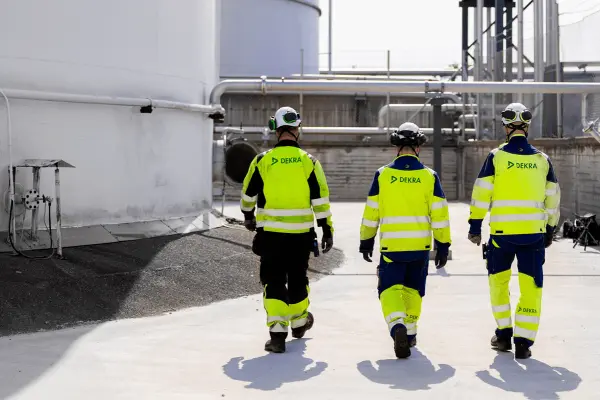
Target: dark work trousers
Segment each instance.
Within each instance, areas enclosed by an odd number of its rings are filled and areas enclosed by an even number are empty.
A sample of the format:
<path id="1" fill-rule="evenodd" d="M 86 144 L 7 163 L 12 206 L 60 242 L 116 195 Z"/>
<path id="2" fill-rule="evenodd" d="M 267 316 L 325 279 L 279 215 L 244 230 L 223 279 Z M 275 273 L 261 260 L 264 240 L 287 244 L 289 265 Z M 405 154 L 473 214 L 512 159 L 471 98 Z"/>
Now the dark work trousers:
<path id="1" fill-rule="evenodd" d="M 260 280 L 264 290 L 264 305 L 267 315 L 267 325 L 271 332 L 287 333 L 288 327 L 295 328 L 303 326 L 306 322 L 309 302 L 308 298 L 309 284 L 307 274 L 308 264 L 314 238 L 314 233 L 291 234 L 270 232 L 257 232 L 259 236 L 259 251 L 261 256 L 260 269 Z"/>

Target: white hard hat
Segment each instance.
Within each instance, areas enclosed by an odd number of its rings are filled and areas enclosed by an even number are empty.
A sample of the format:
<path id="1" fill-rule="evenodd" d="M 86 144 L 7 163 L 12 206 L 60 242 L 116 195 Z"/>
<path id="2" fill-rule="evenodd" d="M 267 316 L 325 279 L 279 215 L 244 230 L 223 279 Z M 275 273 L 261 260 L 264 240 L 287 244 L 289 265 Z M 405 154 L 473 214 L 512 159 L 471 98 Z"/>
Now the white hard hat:
<path id="1" fill-rule="evenodd" d="M 294 108 L 288 106 L 279 108 L 276 112 L 275 116 L 270 119 L 269 123 L 269 127 L 271 130 L 275 130 L 280 127 L 285 126 L 297 127 L 301 125 L 301 120 L 300 116 Z"/>
<path id="2" fill-rule="evenodd" d="M 514 123 L 523 123 L 527 125 L 531 124 L 532 114 L 530 110 L 524 105 L 520 103 L 511 103 L 503 110 L 501 114 L 502 118 L 502 124 L 507 125 Z"/>

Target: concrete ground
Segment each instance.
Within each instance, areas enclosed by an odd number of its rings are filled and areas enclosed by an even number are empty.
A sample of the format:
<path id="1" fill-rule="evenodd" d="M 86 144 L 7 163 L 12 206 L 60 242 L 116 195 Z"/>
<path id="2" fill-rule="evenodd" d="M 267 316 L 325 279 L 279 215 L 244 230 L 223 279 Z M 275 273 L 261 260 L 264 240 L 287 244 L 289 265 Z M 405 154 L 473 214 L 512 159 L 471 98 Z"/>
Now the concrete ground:
<path id="1" fill-rule="evenodd" d="M 333 208 L 336 227 L 334 246 L 344 252 L 344 264 L 330 275 L 312 284 L 311 296 L 315 325 L 304 339 L 289 341 L 287 354 L 266 354 L 262 348 L 267 335 L 260 294 L 180 311 L 167 315 L 124 320 L 55 331 L 0 338 L 0 397 L 10 399 L 270 399 L 349 399 L 382 398 L 474 399 L 596 399 L 600 397 L 600 379 L 594 371 L 600 358 L 597 342 L 599 324 L 594 303 L 600 300 L 600 252 L 596 249 L 573 248 L 570 240 L 557 241 L 548 250 L 541 326 L 532 359 L 517 363 L 511 353 L 498 354 L 489 348 L 489 340 L 495 326 L 489 303 L 487 276 L 480 249 L 466 240 L 468 208 L 465 204 L 452 204 L 453 260 L 440 272 L 431 264 L 418 337 L 419 343 L 410 360 L 396 360 L 376 294 L 375 263 L 365 263 L 357 252 L 362 203 L 336 203 Z M 517 280 L 512 279 L 513 308 L 518 294 Z M 225 213 L 240 218 L 234 206 Z"/>

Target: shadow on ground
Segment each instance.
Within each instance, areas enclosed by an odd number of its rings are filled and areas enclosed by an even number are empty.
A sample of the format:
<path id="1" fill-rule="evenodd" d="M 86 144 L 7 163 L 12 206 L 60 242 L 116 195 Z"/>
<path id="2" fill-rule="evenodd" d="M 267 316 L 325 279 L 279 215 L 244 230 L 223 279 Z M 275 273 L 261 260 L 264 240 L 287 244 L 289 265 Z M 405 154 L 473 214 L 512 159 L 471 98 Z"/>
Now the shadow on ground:
<path id="1" fill-rule="evenodd" d="M 553 367 L 532 358 L 518 362 L 514 358 L 512 353 L 498 354 L 489 368 L 496 371 L 499 378 L 492 376 L 488 370 L 478 371 L 476 374 L 479 379 L 488 384 L 508 392 L 521 393 L 528 399 L 533 400 L 545 400 L 560 399 L 559 393 L 575 390 L 582 381 L 579 375 L 565 368 L 559 367 Z"/>
<path id="2" fill-rule="evenodd" d="M 223 227 L 208 231 L 182 235 L 159 237 L 99 245 L 65 248 L 64 253 L 65 259 L 33 260 L 0 253 L 0 336 L 36 332 L 116 319 L 149 316 L 261 292 L 258 274 L 259 258 L 250 251 L 253 233 L 237 227 Z M 0 337 L 1 377 L 14 377 L 0 387 L 0 398 L 6 398 L 27 386 L 55 364 L 76 340 L 94 328 L 90 325 L 61 331 L 14 337 Z M 343 263 L 345 257 L 339 249 L 334 248 L 330 253 L 311 259 L 309 274 L 312 280 L 318 279 Z"/>
<path id="3" fill-rule="evenodd" d="M 282 354 L 269 353 L 263 356 L 252 359 L 246 360 L 242 357 L 236 357 L 231 359 L 228 363 L 223 366 L 223 370 L 226 375 L 232 379 L 249 383 L 245 387 L 251 389 L 256 389 L 266 391 L 276 390 L 286 383 L 305 381 L 321 374 L 329 365 L 325 362 L 316 362 L 309 358 L 304 357 L 307 339 L 299 339 L 287 342 L 286 353 Z"/>
<path id="4" fill-rule="evenodd" d="M 392 389 L 401 389 L 409 391 L 430 390 L 432 385 L 440 384 L 448 380 L 453 377 L 456 371 L 454 367 L 446 364 L 440 364 L 436 367 L 427 357 L 416 348 L 411 349 L 412 354 L 409 360 L 388 359 L 376 361 L 374 366 L 373 362 L 366 360 L 357 364 L 358 371 L 366 378 L 377 384 L 387 385 Z"/>

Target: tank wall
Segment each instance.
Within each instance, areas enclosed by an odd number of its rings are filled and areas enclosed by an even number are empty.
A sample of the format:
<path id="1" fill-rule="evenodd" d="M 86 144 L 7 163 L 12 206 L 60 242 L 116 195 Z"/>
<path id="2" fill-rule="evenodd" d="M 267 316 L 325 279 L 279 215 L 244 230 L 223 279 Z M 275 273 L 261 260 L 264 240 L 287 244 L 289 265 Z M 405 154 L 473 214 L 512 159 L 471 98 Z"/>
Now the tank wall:
<path id="1" fill-rule="evenodd" d="M 0 71 L 0 87 L 114 96 L 141 97 L 206 104 L 210 91 L 218 76 L 216 65 L 216 0 L 178 0 L 178 7 L 169 7 L 165 0 L 61 0 L 61 7 L 44 0 L 0 0 L 0 51 L 3 67 Z M 194 215 L 210 207 L 212 202 L 212 122 L 205 114 L 175 110 L 156 109 L 150 114 L 141 114 L 138 107 L 129 107 L 19 100 L 11 100 L 13 143 L 13 164 L 27 158 L 60 158 L 74 165 L 75 169 L 61 169 L 61 189 L 63 222 L 66 227 L 140 221 Z M 0 100 L 0 165 L 5 172 L 8 160 L 4 101 Z M 42 170 L 42 193 L 54 197 L 54 181 L 51 168 Z M 19 169 L 16 182 L 31 189 L 31 168 Z M 0 212 L 0 230 L 7 230 L 8 215 Z M 4 191 L 8 186 L 8 178 L 4 172 L 0 177 L 0 188 Z"/>
<path id="2" fill-rule="evenodd" d="M 271 76 L 286 76 L 301 72 L 301 49 L 304 49 L 304 73 L 318 73 L 319 49 L 319 12 L 310 6 L 287 0 L 221 0 L 220 77 Z M 311 3 L 318 6 L 318 0 L 311 0 Z"/>

